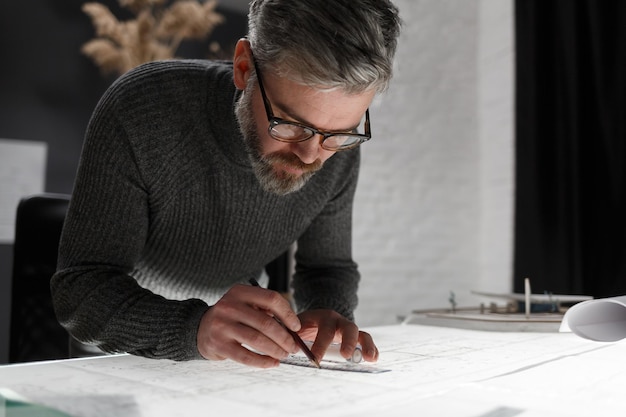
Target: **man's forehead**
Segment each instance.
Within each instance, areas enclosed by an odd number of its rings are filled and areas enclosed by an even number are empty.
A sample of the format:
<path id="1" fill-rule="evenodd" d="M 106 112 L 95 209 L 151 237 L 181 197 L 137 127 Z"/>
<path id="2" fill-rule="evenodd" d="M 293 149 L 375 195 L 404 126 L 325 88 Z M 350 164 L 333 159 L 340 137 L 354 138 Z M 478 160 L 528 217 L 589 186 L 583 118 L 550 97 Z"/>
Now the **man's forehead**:
<path id="1" fill-rule="evenodd" d="M 335 119 L 344 119 L 350 123 L 356 123 L 360 120 L 373 99 L 375 92 L 371 90 L 358 94 L 348 93 L 337 88 L 332 89 L 313 87 L 303 85 L 287 79 L 280 79 L 274 76 L 268 79 L 263 77 L 266 93 L 274 111 L 290 117 L 302 123 L 312 124 L 316 121 L 310 116 L 311 112 L 318 113 L 333 113 Z"/>

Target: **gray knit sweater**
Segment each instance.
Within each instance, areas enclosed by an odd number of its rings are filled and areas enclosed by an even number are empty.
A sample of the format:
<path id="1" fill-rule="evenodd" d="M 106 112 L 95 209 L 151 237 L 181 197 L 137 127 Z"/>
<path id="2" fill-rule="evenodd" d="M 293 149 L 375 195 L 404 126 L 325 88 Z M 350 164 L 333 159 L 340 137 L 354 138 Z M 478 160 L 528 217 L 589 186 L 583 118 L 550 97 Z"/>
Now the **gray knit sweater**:
<path id="1" fill-rule="evenodd" d="M 356 293 L 359 275 L 351 256 L 351 215 L 359 162 L 359 150 L 336 153 L 300 191 L 280 197 L 262 190 L 252 170 L 234 114 L 234 104 L 239 95 L 234 86 L 231 63 L 190 60 L 152 63 L 139 67 L 117 80 L 100 100 L 89 124 L 74 189 L 61 241 L 58 270 L 51 283 L 57 319 L 79 340 L 96 345 L 107 352 L 127 352 L 148 357 L 184 360 L 200 358 L 196 344 L 197 329 L 203 312 L 232 286 L 258 276 L 265 265 L 297 241 L 294 297 L 299 311 L 316 308 L 330 308 L 351 319 L 357 303 Z"/>

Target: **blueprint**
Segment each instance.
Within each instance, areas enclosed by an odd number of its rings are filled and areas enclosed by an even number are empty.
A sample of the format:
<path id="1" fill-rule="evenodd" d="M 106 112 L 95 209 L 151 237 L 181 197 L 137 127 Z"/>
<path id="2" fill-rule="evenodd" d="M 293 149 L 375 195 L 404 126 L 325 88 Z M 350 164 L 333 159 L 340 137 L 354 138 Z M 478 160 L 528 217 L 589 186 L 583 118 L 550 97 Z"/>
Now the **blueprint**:
<path id="1" fill-rule="evenodd" d="M 228 360 L 177 362 L 166 360 L 153 360 L 125 355 L 0 367 L 0 388 L 7 388 L 32 401 L 77 416 L 91 417 L 114 415 L 129 417 L 147 416 L 240 415 L 307 417 L 415 416 L 418 409 L 425 415 L 473 417 L 562 415 L 575 416 L 604 415 L 626 415 L 626 407 L 620 400 L 626 378 L 613 359 L 621 360 L 626 352 L 626 343 L 595 343 L 570 333 L 498 333 L 408 324 L 368 328 L 380 350 L 380 361 L 375 364 L 354 364 L 359 366 L 388 370 L 388 372 L 344 372 L 285 364 L 271 369 L 250 368 Z"/>

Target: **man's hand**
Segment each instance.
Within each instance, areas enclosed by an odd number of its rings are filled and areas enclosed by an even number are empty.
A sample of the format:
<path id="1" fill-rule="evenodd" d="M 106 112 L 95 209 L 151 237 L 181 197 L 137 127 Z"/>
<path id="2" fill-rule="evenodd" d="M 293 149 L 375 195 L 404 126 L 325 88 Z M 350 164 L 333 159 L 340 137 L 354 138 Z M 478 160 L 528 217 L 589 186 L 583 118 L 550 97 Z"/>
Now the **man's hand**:
<path id="1" fill-rule="evenodd" d="M 350 358 L 355 349 L 357 344 L 361 345 L 364 360 L 374 362 L 378 360 L 379 352 L 371 336 L 367 333 L 359 330 L 357 326 L 351 321 L 332 310 L 311 310 L 302 313 L 299 315 L 302 328 L 298 333 L 305 340 L 315 340 L 311 350 L 318 360 L 322 359 L 329 345 L 334 342 L 341 342 L 341 347 L 340 352 L 343 357 Z"/>
<path id="2" fill-rule="evenodd" d="M 286 300 L 279 293 L 265 289 L 246 285 L 237 285 L 232 288 L 212 307 L 202 317 L 197 337 L 198 350 L 205 359 L 222 360 L 228 358 L 246 365 L 265 368 L 277 366 L 280 360 L 299 350 L 292 337 L 274 318 L 278 319 L 288 328 L 296 332 L 301 329 L 300 321 Z M 241 345 L 245 345 L 261 354 L 254 352 Z"/>

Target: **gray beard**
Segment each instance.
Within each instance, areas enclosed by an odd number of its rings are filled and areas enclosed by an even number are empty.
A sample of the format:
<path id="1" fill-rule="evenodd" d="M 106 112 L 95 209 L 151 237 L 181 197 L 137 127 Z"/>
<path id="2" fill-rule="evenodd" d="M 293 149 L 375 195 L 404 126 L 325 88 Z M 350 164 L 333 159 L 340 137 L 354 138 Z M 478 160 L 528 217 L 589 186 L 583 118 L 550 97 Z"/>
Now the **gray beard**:
<path id="1" fill-rule="evenodd" d="M 245 90 L 236 104 L 235 112 L 243 137 L 249 159 L 254 173 L 262 188 L 268 192 L 280 195 L 285 195 L 300 190 L 321 166 L 321 163 L 299 175 L 294 175 L 283 171 L 278 174 L 273 167 L 278 164 L 295 165 L 305 169 L 305 165 L 296 156 L 277 153 L 266 155 L 262 155 L 261 142 L 254 119 L 251 100 L 254 83 L 250 81 Z"/>

